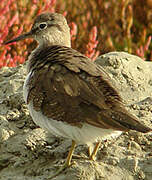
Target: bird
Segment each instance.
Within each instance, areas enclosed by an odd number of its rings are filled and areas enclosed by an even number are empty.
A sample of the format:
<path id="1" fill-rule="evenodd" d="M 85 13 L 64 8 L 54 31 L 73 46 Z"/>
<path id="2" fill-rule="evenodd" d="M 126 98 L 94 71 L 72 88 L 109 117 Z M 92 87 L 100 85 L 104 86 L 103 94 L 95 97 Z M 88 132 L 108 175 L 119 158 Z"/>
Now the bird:
<path id="1" fill-rule="evenodd" d="M 103 68 L 81 53 L 71 48 L 71 44 L 70 29 L 66 19 L 62 14 L 56 13 L 44 12 L 36 17 L 34 22 L 30 31 L 4 43 L 5 45 L 28 38 L 33 38 L 38 42 L 38 46 L 31 53 L 28 58 L 27 75 L 23 88 L 23 95 L 33 121 L 42 128 L 52 133 L 56 136 L 67 138 L 72 140 L 72 145 L 64 165 L 58 171 L 54 176 L 58 175 L 60 173 L 66 168 L 71 166 L 72 155 L 76 146 L 80 144 L 86 144 L 89 146 L 94 143 L 96 144 L 92 152 L 89 153 L 89 159 L 94 160 L 102 139 L 113 134 L 119 134 L 133 130 L 144 133 L 152 131 L 152 129 L 142 124 L 138 118 L 127 110 L 124 102 L 118 90 L 114 85 L 109 75 Z"/>

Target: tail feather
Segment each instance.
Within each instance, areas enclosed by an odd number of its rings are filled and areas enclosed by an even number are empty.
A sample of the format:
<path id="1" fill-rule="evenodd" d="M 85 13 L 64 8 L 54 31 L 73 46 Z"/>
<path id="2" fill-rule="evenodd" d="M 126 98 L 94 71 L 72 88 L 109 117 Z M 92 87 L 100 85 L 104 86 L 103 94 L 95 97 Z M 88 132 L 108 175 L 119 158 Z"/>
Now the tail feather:
<path id="1" fill-rule="evenodd" d="M 88 122 L 88 123 L 96 126 L 102 128 L 109 129 L 113 129 L 123 131 L 135 130 L 139 132 L 146 133 L 152 131 L 152 129 L 141 123 L 138 118 L 130 113 L 126 110 L 124 108 L 124 111 L 117 111 L 111 110 L 107 109 L 109 110 L 104 110 L 100 111 L 100 118 L 96 119 L 95 124 L 93 124 L 93 121 Z"/>
<path id="2" fill-rule="evenodd" d="M 146 133 L 152 131 L 152 129 L 143 124 L 140 123 L 137 119 L 138 118 L 132 117 L 128 117 L 126 118 L 130 120 L 128 121 L 130 122 L 123 121 L 119 121 L 119 119 L 116 120 L 122 125 L 131 130 L 135 130 L 139 132 Z M 129 123 L 131 122 L 132 120 L 132 123 Z"/>
<path id="3" fill-rule="evenodd" d="M 131 114 L 127 111 L 122 112 L 120 111 L 114 111 L 113 113 L 112 111 L 113 117 L 116 117 L 115 120 L 116 121 L 120 123 L 121 125 L 129 130 L 135 130 L 139 132 L 146 133 L 152 131 L 152 129 L 141 123 L 137 117 Z"/>

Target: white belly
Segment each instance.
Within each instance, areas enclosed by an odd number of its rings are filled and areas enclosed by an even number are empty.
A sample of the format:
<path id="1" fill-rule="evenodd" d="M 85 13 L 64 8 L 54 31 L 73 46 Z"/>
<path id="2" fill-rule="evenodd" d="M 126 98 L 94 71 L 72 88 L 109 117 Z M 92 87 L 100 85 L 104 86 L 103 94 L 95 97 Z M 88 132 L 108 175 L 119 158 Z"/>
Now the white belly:
<path id="1" fill-rule="evenodd" d="M 32 117 L 34 122 L 42 128 L 47 130 L 48 131 L 52 134 L 56 136 L 58 136 L 68 138 L 75 140 L 78 144 L 84 144 L 91 145 L 92 143 L 107 139 L 111 138 L 115 138 L 119 136 L 122 132 L 120 131 L 115 131 L 111 129 L 104 129 L 95 127 L 86 123 L 84 123 L 82 127 L 77 127 L 69 125 L 69 124 L 54 120 L 45 116 L 40 112 L 35 111 L 33 108 L 32 102 L 31 101 L 28 105 L 28 108 Z M 29 73 L 25 81 L 23 89 L 23 93 L 25 102 L 27 102 L 28 87 L 27 86 L 28 81 L 30 74 L 31 73 Z"/>

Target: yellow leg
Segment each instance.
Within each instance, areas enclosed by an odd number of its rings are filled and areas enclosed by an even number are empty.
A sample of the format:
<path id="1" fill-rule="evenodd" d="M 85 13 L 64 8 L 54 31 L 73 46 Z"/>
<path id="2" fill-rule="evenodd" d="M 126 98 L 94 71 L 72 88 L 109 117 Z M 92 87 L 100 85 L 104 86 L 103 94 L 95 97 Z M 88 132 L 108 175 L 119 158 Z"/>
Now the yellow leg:
<path id="1" fill-rule="evenodd" d="M 49 177 L 49 179 L 51 179 L 55 177 L 65 170 L 67 168 L 71 166 L 71 163 L 72 155 L 74 151 L 76 144 L 74 140 L 72 140 L 72 144 L 69 152 L 67 157 L 66 161 L 63 166 L 59 169 L 58 170 L 53 176 Z"/>
<path id="2" fill-rule="evenodd" d="M 89 145 L 88 149 L 88 153 L 89 157 L 91 156 L 92 152 L 91 151 L 91 147 Z"/>
<path id="3" fill-rule="evenodd" d="M 71 161 L 74 150 L 76 146 L 76 144 L 74 140 L 72 140 L 72 144 L 69 152 L 65 163 L 67 167 L 71 165 Z"/>
<path id="4" fill-rule="evenodd" d="M 95 160 L 95 156 L 96 156 L 98 150 L 101 143 L 102 142 L 98 142 L 94 148 L 94 149 L 92 153 L 91 155 L 90 150 L 89 151 L 89 159 L 91 160 Z"/>

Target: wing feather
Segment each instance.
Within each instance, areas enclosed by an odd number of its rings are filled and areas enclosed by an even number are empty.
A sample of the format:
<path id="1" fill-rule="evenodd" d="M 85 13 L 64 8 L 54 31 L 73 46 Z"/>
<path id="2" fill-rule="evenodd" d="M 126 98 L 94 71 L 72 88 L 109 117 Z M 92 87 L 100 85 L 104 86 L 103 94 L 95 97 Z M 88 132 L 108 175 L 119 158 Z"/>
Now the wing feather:
<path id="1" fill-rule="evenodd" d="M 143 132 L 149 131 L 150 129 L 141 124 L 136 117 L 132 115 L 126 110 L 118 91 L 111 82 L 112 81 L 109 76 L 102 67 L 98 66 L 89 59 L 78 52 L 72 49 L 67 47 L 57 46 L 51 46 L 43 52 L 40 51 L 41 55 L 41 61 L 37 58 L 38 54 L 32 56 L 31 63 L 34 67 L 33 70 L 34 74 L 31 78 L 29 84 L 29 89 L 28 102 L 33 101 L 34 107 L 37 111 L 41 110 L 43 114 L 54 119 L 58 121 L 63 121 L 71 124 L 72 125 L 81 125 L 85 122 L 98 127 L 108 129 L 113 129 L 125 131 L 132 129 Z"/>

